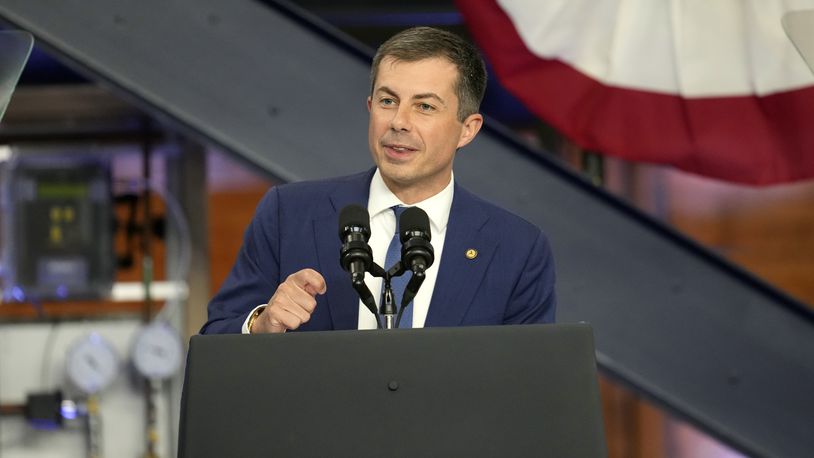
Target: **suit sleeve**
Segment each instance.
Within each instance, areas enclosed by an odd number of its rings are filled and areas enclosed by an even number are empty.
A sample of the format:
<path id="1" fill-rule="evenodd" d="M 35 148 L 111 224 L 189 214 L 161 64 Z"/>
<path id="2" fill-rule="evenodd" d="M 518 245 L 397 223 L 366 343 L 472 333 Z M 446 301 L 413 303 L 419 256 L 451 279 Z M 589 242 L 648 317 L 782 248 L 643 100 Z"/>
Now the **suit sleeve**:
<path id="1" fill-rule="evenodd" d="M 243 242 L 233 267 L 220 289 L 208 305 L 208 320 L 201 329 L 201 334 L 230 333 L 241 333 L 242 326 L 249 313 L 257 306 L 266 303 L 276 290 L 280 282 L 279 247 L 279 195 L 276 188 L 272 188 L 261 201 L 251 222 L 245 232 Z"/>
<path id="2" fill-rule="evenodd" d="M 512 292 L 504 317 L 504 324 L 554 323 L 555 319 L 556 308 L 555 277 L 554 261 L 548 241 L 544 234 L 538 230 L 537 236 L 533 243 L 518 280 Z"/>

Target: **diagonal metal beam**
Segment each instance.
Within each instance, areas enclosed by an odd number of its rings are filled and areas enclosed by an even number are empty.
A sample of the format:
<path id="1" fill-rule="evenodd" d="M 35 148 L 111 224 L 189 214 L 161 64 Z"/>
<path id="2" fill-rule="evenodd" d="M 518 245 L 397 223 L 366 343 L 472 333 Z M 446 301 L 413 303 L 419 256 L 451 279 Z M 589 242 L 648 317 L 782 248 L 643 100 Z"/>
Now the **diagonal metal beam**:
<path id="1" fill-rule="evenodd" d="M 29 33 L 20 31 L 0 31 L 0 119 L 2 119 L 15 87 L 33 46 L 33 38 Z"/>

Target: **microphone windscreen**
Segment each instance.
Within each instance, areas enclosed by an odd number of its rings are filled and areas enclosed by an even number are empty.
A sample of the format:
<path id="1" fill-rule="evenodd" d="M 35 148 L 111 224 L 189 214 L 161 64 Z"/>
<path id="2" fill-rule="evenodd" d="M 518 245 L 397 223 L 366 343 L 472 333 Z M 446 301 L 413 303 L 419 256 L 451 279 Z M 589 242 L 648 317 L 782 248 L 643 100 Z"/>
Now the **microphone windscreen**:
<path id="1" fill-rule="evenodd" d="M 340 212 L 338 230 L 340 239 L 344 239 L 346 230 L 349 227 L 353 226 L 363 228 L 363 232 L 370 233 L 370 221 L 369 214 L 366 208 L 354 204 L 344 207 Z"/>
<path id="2" fill-rule="evenodd" d="M 417 231 L 423 232 L 426 236 L 427 241 L 431 241 L 431 233 L 429 219 L 425 211 L 418 207 L 408 207 L 402 214 L 399 221 L 399 231 L 401 242 L 404 243 L 407 237 L 405 233 Z"/>

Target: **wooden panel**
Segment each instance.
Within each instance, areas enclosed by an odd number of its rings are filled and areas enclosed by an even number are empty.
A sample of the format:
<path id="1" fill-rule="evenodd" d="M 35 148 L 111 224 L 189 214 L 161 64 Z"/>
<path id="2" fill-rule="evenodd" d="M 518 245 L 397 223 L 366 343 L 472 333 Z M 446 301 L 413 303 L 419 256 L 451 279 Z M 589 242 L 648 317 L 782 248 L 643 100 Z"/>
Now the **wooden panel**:
<path id="1" fill-rule="evenodd" d="M 236 189 L 214 192 L 209 194 L 209 245 L 212 295 L 219 289 L 229 272 L 235 260 L 238 250 L 242 244 L 244 231 L 252 218 L 258 203 L 270 186 L 259 184 L 247 189 Z"/>
<path id="2" fill-rule="evenodd" d="M 93 318 L 98 319 L 111 316 L 138 316 L 142 314 L 143 302 L 82 301 L 66 301 L 64 302 L 46 302 L 41 304 L 21 303 L 5 303 L 0 306 L 0 321 L 24 321 L 60 319 L 58 320 Z M 158 308 L 163 304 L 157 304 Z"/>
<path id="3" fill-rule="evenodd" d="M 671 172 L 665 177 L 668 193 L 669 222 L 681 231 L 727 258 L 809 305 L 814 305 L 814 282 L 811 275 L 814 269 L 814 181 L 767 188 L 752 188 L 722 183 L 677 172 Z"/>

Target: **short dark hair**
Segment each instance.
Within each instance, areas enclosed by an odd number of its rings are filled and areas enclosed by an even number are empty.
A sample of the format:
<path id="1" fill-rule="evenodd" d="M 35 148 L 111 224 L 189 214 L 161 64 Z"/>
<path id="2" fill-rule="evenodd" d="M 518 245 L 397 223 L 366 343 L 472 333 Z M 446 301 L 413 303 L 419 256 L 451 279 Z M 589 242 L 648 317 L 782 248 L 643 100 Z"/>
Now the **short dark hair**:
<path id="1" fill-rule="evenodd" d="M 373 91 L 380 63 L 386 57 L 391 57 L 397 61 L 412 62 L 429 58 L 440 57 L 446 58 L 457 67 L 458 75 L 454 88 L 459 101 L 458 114 L 458 119 L 463 122 L 467 116 L 478 112 L 486 89 L 487 76 L 484 62 L 476 48 L 471 44 L 455 34 L 439 29 L 428 27 L 415 27 L 400 32 L 389 39 L 379 47 L 373 60 L 371 72 L 371 93 Z"/>

